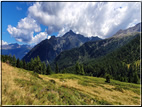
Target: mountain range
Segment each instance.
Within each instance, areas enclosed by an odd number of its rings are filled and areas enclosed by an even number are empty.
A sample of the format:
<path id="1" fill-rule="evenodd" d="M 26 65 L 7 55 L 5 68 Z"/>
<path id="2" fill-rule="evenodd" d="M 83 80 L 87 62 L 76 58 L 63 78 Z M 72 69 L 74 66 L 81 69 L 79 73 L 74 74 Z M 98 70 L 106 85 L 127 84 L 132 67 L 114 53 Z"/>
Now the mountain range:
<path id="1" fill-rule="evenodd" d="M 124 30 L 120 30 L 115 34 L 111 37 L 104 39 L 100 39 L 99 37 L 95 37 L 89 38 L 84 36 L 80 34 L 75 33 L 71 30 L 62 36 L 61 37 L 57 37 L 53 36 L 49 39 L 46 39 L 42 41 L 31 49 L 22 59 L 25 64 L 25 68 L 28 69 L 33 70 L 38 73 L 45 74 L 46 74 L 46 71 L 42 68 L 46 68 L 46 64 L 48 64 L 49 69 L 51 65 L 51 69 L 56 73 L 71 73 L 81 75 L 87 75 L 97 77 L 104 77 L 108 75 L 112 76 L 110 78 L 126 82 L 140 83 L 140 47 L 141 23 L 138 24 Z M 8 49 L 17 48 L 21 47 L 16 44 L 15 45 L 11 45 L 3 47 L 3 49 Z M 46 63 L 40 63 L 41 61 Z M 26 66 L 26 62 L 29 62 Z M 34 58 L 34 60 L 30 59 Z M 18 50 L 17 53 L 19 53 Z"/>
<path id="2" fill-rule="evenodd" d="M 136 32 L 140 32 L 141 30 L 141 25 L 142 23 L 139 23 L 134 26 L 124 30 L 120 29 L 116 34 L 112 35 L 115 36 L 119 37 L 117 36 L 122 37 L 120 36 L 124 37 L 122 36 L 132 35 L 136 33 Z"/>
<path id="3" fill-rule="evenodd" d="M 29 45 L 20 45 L 17 43 L 13 43 L 6 45 L 2 45 L 2 54 L 5 55 L 10 55 L 11 53 L 12 56 L 15 55 L 15 57 L 21 59 L 29 52 L 32 47 Z"/>
<path id="4" fill-rule="evenodd" d="M 28 62 L 32 59 L 30 58 L 34 58 L 38 56 L 40 57 L 41 61 L 44 61 L 48 63 L 58 63 L 62 65 L 64 65 L 60 68 L 73 65 L 76 61 L 83 62 L 91 59 L 98 58 L 107 54 L 124 45 L 132 39 L 135 38 L 135 34 L 141 31 L 140 27 L 141 23 L 124 30 L 121 29 L 115 34 L 111 37 L 106 39 L 102 39 L 96 36 L 97 37 L 85 37 L 84 35 L 78 34 L 75 33 L 71 30 L 60 37 L 51 36 L 51 38 L 50 39 L 46 39 L 42 41 L 38 44 L 33 47 L 33 48 L 29 45 L 20 45 L 16 43 L 6 45 L 2 45 L 2 54 L 5 55 L 9 55 L 9 54 L 17 56 L 15 57 L 21 59 L 22 59 Z M 65 64 L 63 62 L 65 61 L 67 60 L 70 62 Z"/>
<path id="5" fill-rule="evenodd" d="M 136 37 L 137 37 L 137 33 L 138 35 L 140 31 L 140 23 L 133 27 L 123 30 L 118 31 L 118 32 L 111 37 L 103 40 L 93 41 L 87 42 L 85 43 L 81 46 L 77 48 L 76 48 L 66 51 L 61 52 L 55 59 L 53 65 L 57 63 L 59 63 L 58 64 L 61 70 L 62 69 L 73 65 L 77 62 L 83 63 L 84 62 L 91 60 L 97 59 L 106 55 L 109 53 L 113 52 L 114 50 L 118 49 L 126 44 L 132 40 Z M 69 63 L 66 63 L 67 62 Z"/>
<path id="6" fill-rule="evenodd" d="M 97 41 L 102 39 L 98 37 L 91 37 L 91 38 L 83 36 L 84 35 L 74 33 L 71 29 L 70 31 L 64 34 L 63 36 L 59 37 L 51 36 L 51 38 L 50 39 L 46 39 L 41 42 L 32 48 L 29 52 L 29 53 L 24 56 L 23 59 L 24 60 L 27 62 L 28 62 L 32 59 L 30 58 L 34 58 L 38 56 L 40 57 L 41 61 L 50 62 L 50 63 L 63 51 L 78 47 L 82 45 L 86 42 L 91 41 Z"/>

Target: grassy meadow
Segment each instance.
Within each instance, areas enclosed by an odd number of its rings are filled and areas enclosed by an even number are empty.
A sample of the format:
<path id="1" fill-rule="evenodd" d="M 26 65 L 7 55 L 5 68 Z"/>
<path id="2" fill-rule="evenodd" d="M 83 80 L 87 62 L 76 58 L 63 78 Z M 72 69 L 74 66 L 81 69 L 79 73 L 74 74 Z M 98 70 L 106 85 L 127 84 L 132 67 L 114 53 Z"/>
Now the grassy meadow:
<path id="1" fill-rule="evenodd" d="M 2 105 L 140 105 L 140 84 L 136 84 L 117 81 L 112 79 L 110 83 L 106 83 L 104 78 L 100 78 L 87 76 L 82 76 L 71 74 L 59 74 L 45 75 L 41 75 L 33 73 L 33 71 L 29 71 L 11 66 L 5 63 L 2 63 Z"/>

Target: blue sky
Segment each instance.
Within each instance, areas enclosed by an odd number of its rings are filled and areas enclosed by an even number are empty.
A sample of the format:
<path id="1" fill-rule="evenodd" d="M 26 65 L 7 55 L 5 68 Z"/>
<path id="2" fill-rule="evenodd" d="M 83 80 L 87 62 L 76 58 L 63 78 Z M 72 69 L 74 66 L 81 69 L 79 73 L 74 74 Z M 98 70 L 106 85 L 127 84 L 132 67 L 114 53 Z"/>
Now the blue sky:
<path id="1" fill-rule="evenodd" d="M 9 24 L 15 26 L 17 26 L 17 22 L 22 18 L 26 17 L 27 16 L 27 12 L 28 6 L 26 3 L 22 2 L 2 2 L 2 40 L 3 40 L 9 43 L 14 43 L 16 42 L 21 43 L 17 41 L 12 37 L 11 36 L 7 31 L 7 28 Z M 19 10 L 16 8 L 20 8 Z"/>
<path id="2" fill-rule="evenodd" d="M 12 43 L 27 44 L 25 43 L 16 41 L 14 37 L 11 36 L 7 30 L 8 25 L 17 26 L 17 24 L 21 19 L 26 17 L 28 14 L 28 7 L 32 5 L 32 2 L 2 2 L 2 40 L 7 42 L 8 43 Z M 41 25 L 42 30 L 43 29 L 48 28 L 47 26 Z M 38 33 L 33 33 L 36 34 Z"/>
<path id="3" fill-rule="evenodd" d="M 141 3 L 139 2 L 2 2 L 2 43 L 5 44 L 14 43 L 16 42 L 20 44 L 26 44 L 35 45 L 45 39 L 49 38 L 53 35 L 57 36 L 61 36 L 63 35 L 71 29 L 72 30 L 76 33 L 78 33 L 82 34 L 87 37 L 95 36 L 99 36 L 101 38 L 106 38 L 110 37 L 114 34 L 119 30 L 121 29 L 125 29 L 134 25 L 140 22 L 141 18 L 140 16 L 141 10 Z"/>

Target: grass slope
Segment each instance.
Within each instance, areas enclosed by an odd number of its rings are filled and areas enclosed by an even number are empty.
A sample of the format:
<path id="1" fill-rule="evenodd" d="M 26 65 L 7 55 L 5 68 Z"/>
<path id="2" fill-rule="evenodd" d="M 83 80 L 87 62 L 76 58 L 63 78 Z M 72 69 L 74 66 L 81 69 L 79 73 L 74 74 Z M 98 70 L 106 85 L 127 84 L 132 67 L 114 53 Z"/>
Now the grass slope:
<path id="1" fill-rule="evenodd" d="M 111 83 L 105 83 L 105 79 L 104 78 L 100 78 L 85 76 L 80 76 L 72 74 L 53 74 L 48 76 L 44 75 L 35 75 L 32 71 L 28 71 L 26 70 L 13 67 L 5 63 L 2 63 L 2 105 L 140 105 L 140 85 L 136 84 L 121 82 L 115 80 L 111 80 Z"/>

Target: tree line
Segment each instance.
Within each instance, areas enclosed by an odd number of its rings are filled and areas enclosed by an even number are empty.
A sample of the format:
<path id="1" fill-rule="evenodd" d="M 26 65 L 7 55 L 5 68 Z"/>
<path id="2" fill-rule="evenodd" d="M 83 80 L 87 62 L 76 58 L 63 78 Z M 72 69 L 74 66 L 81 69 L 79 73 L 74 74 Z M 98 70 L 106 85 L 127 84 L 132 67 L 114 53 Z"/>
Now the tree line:
<path id="1" fill-rule="evenodd" d="M 137 36 L 136 38 L 131 41 L 127 44 L 120 48 L 108 54 L 107 55 L 97 59 L 93 60 L 92 60 L 78 64 L 80 63 L 78 62 L 77 61 L 75 65 L 74 63 L 74 66 L 66 68 L 66 69 L 61 70 L 61 72 L 68 72 L 77 74 L 81 75 L 85 75 L 97 77 L 105 77 L 108 73 L 110 76 L 110 78 L 121 81 L 125 82 L 138 83 L 140 82 L 140 46 L 140 36 Z"/>
<path id="2" fill-rule="evenodd" d="M 31 62 L 26 62 L 25 60 L 21 60 L 18 58 L 17 60 L 14 54 L 13 56 L 10 55 L 0 55 L 2 56 L 1 59 L 2 57 L 2 62 L 5 62 L 13 66 L 18 68 L 22 68 L 27 70 L 34 71 L 34 73 L 42 74 L 46 75 L 50 75 L 50 74 L 54 73 L 51 68 L 49 63 L 47 66 L 45 62 L 41 62 L 40 57 L 38 56 L 33 59 L 32 57 L 30 61 Z M 59 73 L 58 63 L 57 65 L 56 63 L 56 66 L 55 73 Z"/>
<path id="3" fill-rule="evenodd" d="M 62 69 L 64 70 L 59 70 L 58 64 L 56 62 L 55 71 L 53 72 L 49 64 L 47 66 L 45 62 L 41 62 L 39 56 L 38 56 L 34 58 L 35 59 L 31 58 L 30 62 L 25 62 L 24 60 L 16 59 L 17 58 L 13 55 L 14 56 L 8 55 L 2 55 L 2 62 L 5 62 L 15 67 L 22 68 L 27 70 L 34 71 L 34 73 L 42 74 L 47 75 L 49 75 L 53 73 L 75 73 L 73 74 L 82 75 L 98 77 L 106 77 L 106 75 L 110 75 L 110 78 L 117 80 L 123 81 L 124 82 L 139 83 L 140 79 L 140 65 L 138 64 L 132 63 L 128 65 L 123 62 L 119 61 L 116 57 L 115 61 L 114 58 L 109 57 L 109 59 L 106 57 L 102 59 L 104 60 L 99 60 L 95 63 L 94 61 L 93 64 L 89 64 L 85 65 L 86 64 L 81 64 L 78 62 L 76 62 L 75 66 L 71 67 L 70 69 L 66 68 Z"/>

